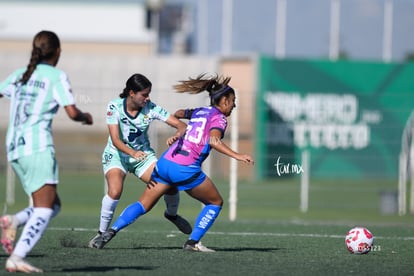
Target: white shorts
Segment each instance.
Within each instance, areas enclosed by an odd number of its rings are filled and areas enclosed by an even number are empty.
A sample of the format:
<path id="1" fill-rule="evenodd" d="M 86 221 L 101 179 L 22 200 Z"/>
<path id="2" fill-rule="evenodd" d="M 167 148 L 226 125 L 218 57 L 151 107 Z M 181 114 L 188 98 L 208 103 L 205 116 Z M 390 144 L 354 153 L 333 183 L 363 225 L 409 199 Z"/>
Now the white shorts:
<path id="1" fill-rule="evenodd" d="M 56 160 L 54 151 L 51 147 L 45 150 L 45 151 L 34 153 L 28 156 L 24 156 L 10 162 L 13 169 L 16 174 L 19 178 L 24 190 L 27 195 L 31 196 L 31 194 L 39 189 L 46 184 L 58 184 L 58 165 Z"/>
<path id="2" fill-rule="evenodd" d="M 139 161 L 128 155 L 124 154 L 119 151 L 115 151 L 109 148 L 106 148 L 102 155 L 102 159 L 103 171 L 105 175 L 110 169 L 115 168 L 120 168 L 123 172 L 128 173 L 126 172 L 132 173 L 139 178 L 143 175 L 150 166 L 157 161 L 157 157 L 156 157 L 154 152 L 151 151 L 145 152 L 147 154 L 145 159 Z"/>

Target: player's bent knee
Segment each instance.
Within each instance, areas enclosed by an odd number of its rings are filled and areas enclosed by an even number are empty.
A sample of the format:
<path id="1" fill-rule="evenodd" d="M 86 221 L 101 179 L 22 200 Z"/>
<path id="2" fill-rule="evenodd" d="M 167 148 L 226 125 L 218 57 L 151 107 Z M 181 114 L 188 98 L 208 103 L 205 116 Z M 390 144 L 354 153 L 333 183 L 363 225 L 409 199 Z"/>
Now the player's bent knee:
<path id="1" fill-rule="evenodd" d="M 214 205 L 222 207 L 224 202 L 222 198 L 221 197 L 216 199 L 210 200 L 205 204 L 208 205 Z"/>

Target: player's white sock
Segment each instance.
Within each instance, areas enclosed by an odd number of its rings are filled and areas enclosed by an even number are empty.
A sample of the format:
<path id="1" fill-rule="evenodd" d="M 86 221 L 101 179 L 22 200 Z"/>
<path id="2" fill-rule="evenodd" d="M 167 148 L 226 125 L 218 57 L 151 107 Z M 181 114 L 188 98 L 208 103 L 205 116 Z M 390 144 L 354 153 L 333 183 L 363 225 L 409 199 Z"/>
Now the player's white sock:
<path id="1" fill-rule="evenodd" d="M 99 231 L 103 233 L 104 232 L 108 229 L 113 217 L 114 213 L 115 210 L 119 201 L 120 200 L 115 200 L 110 197 L 111 196 L 105 195 L 102 200 L 101 212 L 100 219 Z"/>
<path id="2" fill-rule="evenodd" d="M 18 222 L 18 226 L 24 225 L 29 219 L 33 212 L 33 207 L 28 207 L 16 213 L 15 216 Z"/>
<path id="3" fill-rule="evenodd" d="M 35 207 L 32 214 L 23 229 L 20 237 L 17 243 L 13 252 L 13 255 L 16 255 L 24 259 L 26 256 L 32 249 L 39 240 L 46 229 L 52 215 L 53 211 L 52 209 L 48 208 Z"/>
<path id="4" fill-rule="evenodd" d="M 166 194 L 164 195 L 164 199 L 166 206 L 166 211 L 168 215 L 173 216 L 177 215 L 179 204 L 180 198 L 180 194 L 178 191 L 176 194 L 172 195 Z"/>
<path id="5" fill-rule="evenodd" d="M 29 219 L 33 212 L 33 207 L 28 207 L 18 212 L 14 215 L 17 220 L 18 224 L 17 227 L 24 225 Z M 60 212 L 61 206 L 58 204 L 54 204 L 53 206 L 53 210 L 52 217 L 55 217 Z"/>

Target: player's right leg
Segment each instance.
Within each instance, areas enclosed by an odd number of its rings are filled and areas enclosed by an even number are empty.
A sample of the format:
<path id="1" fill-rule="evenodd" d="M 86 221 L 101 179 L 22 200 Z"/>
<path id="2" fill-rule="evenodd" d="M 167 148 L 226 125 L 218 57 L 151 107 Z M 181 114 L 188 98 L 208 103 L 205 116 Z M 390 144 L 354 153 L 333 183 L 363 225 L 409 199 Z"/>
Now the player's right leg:
<path id="1" fill-rule="evenodd" d="M 126 175 L 125 172 L 118 168 L 112 168 L 105 174 L 108 190 L 107 194 L 102 199 L 100 215 L 99 228 L 98 233 L 88 242 L 88 247 L 93 248 L 96 240 L 108 229 L 112 220 L 117 206 L 122 193 L 123 187 L 123 183 Z"/>
<path id="2" fill-rule="evenodd" d="M 7 272 L 15 272 L 34 273 L 41 273 L 44 271 L 39 268 L 35 267 L 26 261 L 22 258 L 14 255 L 14 256 L 9 257 L 6 262 L 6 266 L 5 267 Z"/>
<path id="3" fill-rule="evenodd" d="M 150 188 L 146 188 L 141 196 L 140 195 L 139 201 L 133 203 L 128 206 L 122 211 L 120 215 L 113 224 L 110 229 L 103 233 L 95 242 L 93 247 L 95 248 L 102 249 L 116 234 L 118 232 L 129 225 L 135 222 L 138 218 L 146 213 L 151 210 L 153 206 L 157 203 L 159 199 L 170 187 L 169 185 L 163 184 L 158 183 Z"/>
<path id="4" fill-rule="evenodd" d="M 98 233 L 88 242 L 88 247 L 95 248 L 96 240 L 100 239 L 101 236 L 109 227 L 123 190 L 123 185 L 126 175 L 126 171 L 125 164 L 120 160 L 119 154 L 109 149 L 105 149 L 105 150 L 102 156 L 102 162 L 105 179 L 107 187 L 107 194 L 102 198 L 100 214 L 99 223 Z"/>

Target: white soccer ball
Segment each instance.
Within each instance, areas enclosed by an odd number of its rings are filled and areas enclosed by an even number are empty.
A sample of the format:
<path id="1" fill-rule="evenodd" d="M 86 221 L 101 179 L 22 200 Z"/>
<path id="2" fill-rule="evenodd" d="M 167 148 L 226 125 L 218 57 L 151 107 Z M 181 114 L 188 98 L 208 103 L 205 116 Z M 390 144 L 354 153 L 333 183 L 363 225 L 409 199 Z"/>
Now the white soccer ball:
<path id="1" fill-rule="evenodd" d="M 345 243 L 348 250 L 350 252 L 354 254 L 365 254 L 371 251 L 374 241 L 374 237 L 373 235 L 367 228 L 363 227 L 355 227 L 348 231 L 345 238 Z"/>

